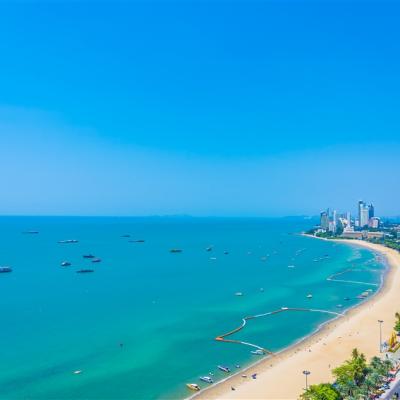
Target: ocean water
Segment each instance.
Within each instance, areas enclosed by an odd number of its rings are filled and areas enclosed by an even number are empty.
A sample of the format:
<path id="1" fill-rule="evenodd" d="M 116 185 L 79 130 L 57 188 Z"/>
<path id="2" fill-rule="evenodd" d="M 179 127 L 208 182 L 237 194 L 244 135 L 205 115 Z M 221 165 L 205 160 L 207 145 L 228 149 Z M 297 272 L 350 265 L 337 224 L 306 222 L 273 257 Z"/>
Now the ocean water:
<path id="1" fill-rule="evenodd" d="M 167 399 L 184 398 L 191 394 L 184 384 L 192 381 L 200 384 L 198 377 L 212 372 L 216 380 L 226 376 L 215 367 L 219 364 L 228 365 L 236 372 L 235 365 L 245 366 L 259 359 L 245 345 L 216 342 L 214 338 L 240 325 L 242 317 L 266 312 L 285 307 L 306 307 L 340 312 L 360 301 L 357 296 L 368 288 L 373 293 L 378 289 L 385 267 L 370 251 L 346 245 L 303 237 L 295 234 L 312 226 L 314 221 L 299 219 L 210 219 L 172 218 L 117 218 L 1 217 L 0 222 L 0 264 L 13 266 L 13 273 L 0 275 L 1 354 L 0 359 L 0 399 Z M 322 323 L 334 316 L 328 314 L 308 312 L 286 312 L 249 321 L 247 327 L 229 338 L 250 342 L 274 351 L 282 349 L 314 331 Z M 95 264 L 81 256 L 90 253 L 101 258 L 103 262 Z M 93 268 L 95 273 L 77 274 L 76 269 Z M 77 244 L 60 244 L 56 242 L 67 239 L 78 239 Z M 182 253 L 169 253 L 171 248 L 183 249 Z M 61 261 L 69 261 L 73 266 L 61 267 Z M 28 230 L 38 230 L 39 234 L 23 234 Z M 135 239 L 144 239 L 144 243 L 128 242 Z M 244 296 L 235 296 L 235 292 L 242 292 Z M 313 299 L 305 298 L 311 292 Z"/>

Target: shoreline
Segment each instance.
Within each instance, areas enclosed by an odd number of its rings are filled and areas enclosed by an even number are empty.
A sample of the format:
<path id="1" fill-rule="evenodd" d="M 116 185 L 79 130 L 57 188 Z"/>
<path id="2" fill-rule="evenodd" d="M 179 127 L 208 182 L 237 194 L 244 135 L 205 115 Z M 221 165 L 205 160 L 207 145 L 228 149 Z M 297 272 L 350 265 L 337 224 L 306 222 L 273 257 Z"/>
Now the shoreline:
<path id="1" fill-rule="evenodd" d="M 345 310 L 343 316 L 338 316 L 320 325 L 316 330 L 275 354 L 275 356 L 264 358 L 188 398 L 205 399 L 297 399 L 304 388 L 304 378 L 301 373 L 305 369 L 312 371 L 309 380 L 310 384 L 328 382 L 332 380 L 331 370 L 340 364 L 349 357 L 352 349 L 356 347 L 369 358 L 379 353 L 379 335 L 377 320 L 382 319 L 386 322 L 382 328 L 384 341 L 389 336 L 393 326 L 395 318 L 394 313 L 400 309 L 400 302 L 396 296 L 400 287 L 400 253 L 383 245 L 360 241 L 346 239 L 336 240 L 328 239 L 340 243 L 367 248 L 383 257 L 386 267 L 381 279 L 379 288 L 371 297 Z M 242 373 L 249 376 L 257 372 L 257 379 L 241 378 Z M 304 234 L 312 239 L 329 240 Z M 290 379 L 290 385 L 286 384 L 288 375 Z M 235 387 L 235 391 L 231 391 L 231 387 Z M 376 340 L 370 338 L 377 336 Z"/>

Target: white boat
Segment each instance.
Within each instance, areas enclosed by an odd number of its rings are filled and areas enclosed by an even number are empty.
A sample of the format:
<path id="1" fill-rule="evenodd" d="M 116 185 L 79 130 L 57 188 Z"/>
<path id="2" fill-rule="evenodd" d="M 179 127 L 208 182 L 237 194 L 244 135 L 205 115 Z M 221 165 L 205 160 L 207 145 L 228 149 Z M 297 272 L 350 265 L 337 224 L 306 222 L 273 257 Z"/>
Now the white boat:
<path id="1" fill-rule="evenodd" d="M 241 292 L 237 292 L 236 291 L 235 296 L 243 296 L 243 293 Z"/>
<path id="2" fill-rule="evenodd" d="M 288 265 L 288 268 L 295 268 L 295 265 Z"/>
<path id="3" fill-rule="evenodd" d="M 308 294 L 306 297 L 310 299 L 313 297 L 312 294 Z"/>
<path id="4" fill-rule="evenodd" d="M 203 376 L 199 378 L 201 381 L 211 384 L 213 383 L 213 379 L 209 376 Z"/>
<path id="5" fill-rule="evenodd" d="M 77 375 L 82 373 L 82 370 L 75 370 L 73 373 Z"/>
<path id="6" fill-rule="evenodd" d="M 287 310 L 290 308 L 286 307 L 281 307 L 281 310 Z"/>
<path id="7" fill-rule="evenodd" d="M 264 351 L 260 349 L 252 351 L 251 350 L 251 354 L 256 355 L 264 355 Z"/>

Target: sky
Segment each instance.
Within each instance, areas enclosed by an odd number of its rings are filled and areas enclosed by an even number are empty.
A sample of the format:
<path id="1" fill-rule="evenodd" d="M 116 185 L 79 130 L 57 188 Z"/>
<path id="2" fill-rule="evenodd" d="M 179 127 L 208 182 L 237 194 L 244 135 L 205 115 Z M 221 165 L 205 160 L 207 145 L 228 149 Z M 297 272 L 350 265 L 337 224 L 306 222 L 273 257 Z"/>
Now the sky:
<path id="1" fill-rule="evenodd" d="M 374 203 L 378 215 L 400 215 L 400 31 L 398 27 L 400 3 L 379 1 L 174 1 L 55 1 L 1 1 L 0 9 L 0 215 L 150 215 L 251 216 L 315 215 L 327 207 L 355 211 L 358 199 Z"/>

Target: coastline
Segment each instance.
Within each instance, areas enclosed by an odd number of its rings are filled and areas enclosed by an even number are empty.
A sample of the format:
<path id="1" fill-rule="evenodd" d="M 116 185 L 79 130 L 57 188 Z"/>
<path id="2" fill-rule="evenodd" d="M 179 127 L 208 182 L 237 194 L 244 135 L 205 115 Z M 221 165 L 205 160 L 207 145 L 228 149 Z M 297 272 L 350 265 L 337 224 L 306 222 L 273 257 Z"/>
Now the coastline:
<path id="1" fill-rule="evenodd" d="M 306 369 L 312 372 L 309 376 L 309 384 L 327 382 L 332 381 L 331 370 L 340 364 L 349 357 L 352 349 L 356 347 L 369 358 L 379 354 L 379 331 L 377 320 L 382 318 L 385 322 L 382 327 L 383 339 L 389 338 L 395 319 L 394 313 L 400 309 L 400 301 L 398 297 L 400 286 L 400 253 L 381 245 L 355 240 L 342 239 L 335 242 L 367 248 L 377 253 L 387 261 L 387 268 L 378 291 L 365 301 L 345 311 L 343 316 L 335 318 L 323 324 L 314 332 L 281 351 L 274 356 L 263 359 L 189 398 L 202 399 L 297 399 L 304 389 L 304 377 L 301 372 Z M 240 377 L 244 373 L 248 376 L 257 372 L 257 379 L 245 378 Z M 235 392 L 230 388 L 235 387 Z M 321 238 L 316 238 L 322 240 L 329 240 Z M 287 383 L 290 376 L 290 384 Z"/>

